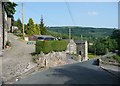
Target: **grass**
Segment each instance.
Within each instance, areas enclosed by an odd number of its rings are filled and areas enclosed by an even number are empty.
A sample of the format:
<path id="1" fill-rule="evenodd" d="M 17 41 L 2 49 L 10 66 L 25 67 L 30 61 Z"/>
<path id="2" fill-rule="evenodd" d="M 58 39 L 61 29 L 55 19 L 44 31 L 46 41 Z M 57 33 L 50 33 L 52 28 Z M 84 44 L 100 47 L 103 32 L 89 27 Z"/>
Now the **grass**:
<path id="1" fill-rule="evenodd" d="M 91 53 L 88 53 L 89 60 L 90 59 L 95 58 L 97 56 Z"/>

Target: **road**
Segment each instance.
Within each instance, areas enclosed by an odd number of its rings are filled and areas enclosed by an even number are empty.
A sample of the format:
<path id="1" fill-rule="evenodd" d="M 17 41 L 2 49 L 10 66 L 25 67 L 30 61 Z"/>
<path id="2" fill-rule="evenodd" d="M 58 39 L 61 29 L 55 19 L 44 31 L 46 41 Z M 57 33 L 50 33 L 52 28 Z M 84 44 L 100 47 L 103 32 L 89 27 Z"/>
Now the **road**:
<path id="1" fill-rule="evenodd" d="M 119 81 L 119 79 L 115 76 L 99 67 L 100 66 L 93 65 L 93 64 L 95 60 L 96 59 L 92 59 L 92 60 L 71 64 L 66 65 L 53 68 L 51 68 L 47 70 L 36 73 L 37 74 L 32 75 L 20 80 L 20 81 L 15 82 L 14 84 L 120 84 Z"/>
<path id="2" fill-rule="evenodd" d="M 1 78 L 2 74 L 2 56 L 0 56 L 0 86 L 2 85 L 2 76 Z"/>
<path id="3" fill-rule="evenodd" d="M 2 64 L 3 70 L 2 68 L 3 74 L 2 74 L 3 76 L 2 77 L 4 81 L 6 81 L 12 78 L 13 77 L 18 75 L 22 73 L 27 69 L 29 68 L 26 68 L 30 65 L 36 65 L 32 62 L 32 58 L 31 53 L 33 53 L 35 51 L 34 47 L 35 49 L 34 45 L 27 45 L 27 43 L 25 41 L 21 40 L 17 37 L 10 33 L 8 35 L 8 39 L 10 40 L 12 44 L 12 48 L 8 50 L 5 50 L 3 54 Z"/>

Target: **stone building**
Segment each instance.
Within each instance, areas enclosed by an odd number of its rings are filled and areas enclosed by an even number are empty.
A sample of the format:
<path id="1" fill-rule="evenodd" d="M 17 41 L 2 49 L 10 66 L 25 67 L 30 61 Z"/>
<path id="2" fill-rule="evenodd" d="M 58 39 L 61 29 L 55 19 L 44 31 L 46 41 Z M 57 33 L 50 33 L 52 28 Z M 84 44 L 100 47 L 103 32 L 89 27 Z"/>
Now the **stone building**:
<path id="1" fill-rule="evenodd" d="M 85 61 L 88 60 L 88 45 L 87 41 L 75 41 L 76 45 L 76 48 L 77 54 L 81 56 L 81 61 Z"/>
<path id="2" fill-rule="evenodd" d="M 8 31 L 11 27 L 11 19 L 12 18 L 8 17 L 7 12 L 6 12 L 3 4 L 5 3 L 0 0 L 0 50 L 1 52 L 3 48 L 4 50 L 7 39 L 7 33 Z"/>
<path id="3" fill-rule="evenodd" d="M 79 41 L 75 40 L 77 41 L 71 40 L 70 41 L 70 42 L 67 47 L 66 53 L 72 54 L 76 54 L 79 55 L 77 56 L 81 58 L 79 59 L 80 63 L 81 61 L 85 61 L 88 60 L 88 45 L 87 41 L 83 41 L 77 40 Z M 69 42 L 69 41 L 68 40 L 68 42 Z"/>

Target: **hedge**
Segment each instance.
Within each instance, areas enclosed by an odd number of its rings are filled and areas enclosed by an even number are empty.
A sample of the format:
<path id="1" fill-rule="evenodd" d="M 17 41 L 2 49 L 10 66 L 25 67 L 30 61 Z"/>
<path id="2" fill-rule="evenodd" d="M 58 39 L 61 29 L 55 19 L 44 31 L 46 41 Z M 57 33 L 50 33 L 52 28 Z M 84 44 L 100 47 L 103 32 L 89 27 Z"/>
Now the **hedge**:
<path id="1" fill-rule="evenodd" d="M 67 45 L 68 43 L 66 41 L 62 40 L 58 41 L 60 40 L 48 41 L 38 41 L 37 39 L 36 43 L 36 47 L 35 51 L 38 55 L 41 51 L 46 54 L 53 51 L 57 52 L 61 51 L 65 51 L 67 49 Z"/>

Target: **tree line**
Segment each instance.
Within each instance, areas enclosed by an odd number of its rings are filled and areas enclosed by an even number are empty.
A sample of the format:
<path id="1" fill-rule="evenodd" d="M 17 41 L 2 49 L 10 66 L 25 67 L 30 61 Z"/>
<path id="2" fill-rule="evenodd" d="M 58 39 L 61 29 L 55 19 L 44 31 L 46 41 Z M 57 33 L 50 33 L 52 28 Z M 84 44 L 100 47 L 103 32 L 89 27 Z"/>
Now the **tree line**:
<path id="1" fill-rule="evenodd" d="M 120 56 L 120 30 L 114 30 L 112 33 L 112 35 L 108 37 L 99 38 L 94 40 L 93 43 L 93 45 L 89 45 L 89 53 L 93 53 L 97 55 L 101 55 L 105 54 L 109 52 L 114 52 L 112 51 L 118 50 L 119 52 L 118 53 Z"/>
<path id="2" fill-rule="evenodd" d="M 29 23 L 25 24 L 24 25 L 25 34 L 29 36 L 34 35 L 46 35 L 47 34 L 47 30 L 45 25 L 44 24 L 43 17 L 41 17 L 40 24 L 35 24 L 32 18 L 29 18 L 28 22 Z M 22 23 L 20 19 L 18 18 L 16 21 L 15 20 L 13 25 L 18 27 L 18 28 L 17 32 L 22 33 Z"/>

